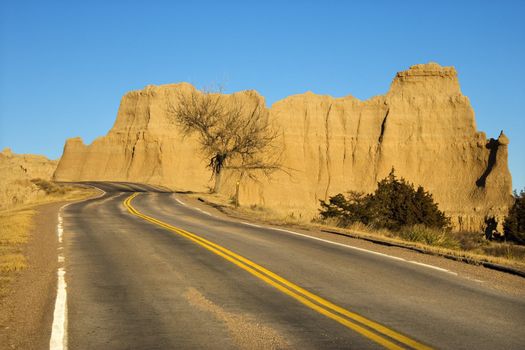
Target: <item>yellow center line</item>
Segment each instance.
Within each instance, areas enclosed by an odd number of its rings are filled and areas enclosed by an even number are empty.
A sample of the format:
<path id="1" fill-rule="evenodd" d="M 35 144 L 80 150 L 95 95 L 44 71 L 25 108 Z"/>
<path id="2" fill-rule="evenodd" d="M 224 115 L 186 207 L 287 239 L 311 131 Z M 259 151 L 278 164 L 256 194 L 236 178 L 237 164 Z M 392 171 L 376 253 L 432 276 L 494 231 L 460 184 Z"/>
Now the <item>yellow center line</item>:
<path id="1" fill-rule="evenodd" d="M 427 350 L 431 348 L 395 331 L 355 313 L 345 309 L 323 298 L 312 293 L 255 263 L 221 246 L 195 234 L 176 227 L 161 221 L 153 217 L 141 213 L 132 206 L 131 202 L 139 193 L 134 193 L 125 200 L 124 204 L 130 213 L 145 220 L 178 234 L 186 238 L 229 261 L 270 285 L 274 287 L 312 309 L 330 318 L 355 331 L 388 349 L 404 349 L 388 339 L 361 326 L 364 325 L 372 329 L 376 332 L 389 337 L 403 344 L 415 349 L 423 349 Z M 361 325 L 355 323 L 349 320 L 358 321 Z"/>

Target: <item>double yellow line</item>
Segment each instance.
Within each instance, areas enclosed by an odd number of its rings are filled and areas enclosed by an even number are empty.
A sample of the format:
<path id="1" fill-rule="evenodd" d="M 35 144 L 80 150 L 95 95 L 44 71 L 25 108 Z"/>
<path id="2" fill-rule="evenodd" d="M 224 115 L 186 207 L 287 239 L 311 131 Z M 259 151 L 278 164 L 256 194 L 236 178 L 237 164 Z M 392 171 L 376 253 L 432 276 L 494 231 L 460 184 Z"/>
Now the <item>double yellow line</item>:
<path id="1" fill-rule="evenodd" d="M 223 247 L 195 234 L 176 227 L 144 214 L 135 209 L 130 202 L 139 194 L 135 193 L 125 199 L 124 204 L 130 213 L 145 220 L 182 236 L 236 265 L 256 277 L 308 307 L 328 317 L 353 330 L 388 349 L 396 350 L 408 348 L 419 349 L 432 349 L 427 346 L 367 318 L 338 306 L 327 300 L 310 292 L 257 264 Z"/>

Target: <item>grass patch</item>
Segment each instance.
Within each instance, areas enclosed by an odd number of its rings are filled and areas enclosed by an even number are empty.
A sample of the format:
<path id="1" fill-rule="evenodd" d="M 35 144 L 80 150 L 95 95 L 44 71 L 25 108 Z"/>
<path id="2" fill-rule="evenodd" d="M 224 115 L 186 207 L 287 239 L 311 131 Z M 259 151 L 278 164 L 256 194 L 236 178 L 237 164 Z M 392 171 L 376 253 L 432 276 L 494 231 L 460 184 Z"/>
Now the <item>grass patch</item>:
<path id="1" fill-rule="evenodd" d="M 190 193 L 188 196 L 195 199 L 203 199 L 209 204 L 210 204 L 220 207 L 222 211 L 229 215 L 236 216 L 247 217 L 258 220 L 277 225 L 295 225 L 306 224 L 310 221 L 301 215 L 291 211 L 288 213 L 280 213 L 267 207 L 255 204 L 248 206 L 243 206 L 235 207 L 234 202 L 231 198 L 227 198 L 221 194 L 201 193 Z"/>
<path id="2" fill-rule="evenodd" d="M 347 233 L 352 236 L 356 236 L 383 240 L 395 243 L 408 244 L 422 249 L 431 253 L 435 253 L 455 256 L 473 261 L 484 261 L 506 265 L 516 266 L 521 269 L 525 269 L 525 246 L 507 242 L 491 241 L 484 238 L 484 234 L 479 232 L 456 232 L 445 230 L 434 229 L 417 225 L 410 227 L 405 227 L 398 231 L 393 231 L 385 229 L 378 229 L 359 223 L 355 223 L 343 228 L 337 227 L 331 222 L 323 220 L 315 220 L 312 224 L 320 228 L 325 227 L 331 227 L 343 233 Z"/>
<path id="3" fill-rule="evenodd" d="M 401 228 L 399 231 L 394 231 L 393 234 L 394 235 L 408 241 L 414 242 L 418 242 L 429 245 L 434 246 L 453 249 L 457 249 L 460 248 L 460 242 L 452 236 L 446 231 L 440 229 L 430 228 L 422 225 L 413 225 L 415 226 Z"/>
<path id="4" fill-rule="evenodd" d="M 27 267 L 27 260 L 23 254 L 23 250 L 29 238 L 29 233 L 33 226 L 33 218 L 36 212 L 32 209 L 16 209 L 14 210 L 8 210 L 0 212 L 0 296 L 4 295 L 8 285 L 12 278 L 12 273 L 22 270 Z"/>
<path id="5" fill-rule="evenodd" d="M 493 256 L 502 257 L 506 259 L 520 261 L 525 262 L 525 247 L 518 245 L 510 243 L 492 243 L 487 246 L 481 248 L 481 251 L 485 254 Z"/>
<path id="6" fill-rule="evenodd" d="M 23 254 L 19 253 L 11 253 L 0 256 L 0 273 L 6 273 L 18 271 L 23 269 L 27 267 L 27 261 Z"/>
<path id="7" fill-rule="evenodd" d="M 37 179 L 31 181 L 45 192 L 45 196 L 40 197 L 31 202 L 9 209 L 0 211 L 0 296 L 4 295 L 10 282 L 14 278 L 15 273 L 27 268 L 28 264 L 24 251 L 34 225 L 34 217 L 36 213 L 35 207 L 44 204 L 65 201 L 71 201 L 83 199 L 98 193 L 97 191 L 90 188 L 86 188 L 73 186 L 56 184 L 45 180 Z"/>
<path id="8" fill-rule="evenodd" d="M 78 200 L 95 195 L 100 192 L 90 187 L 75 186 L 64 184 L 59 184 L 41 179 L 34 179 L 30 181 L 35 184 L 40 189 L 45 192 L 45 196 L 44 196 L 24 205 L 24 207 L 32 207 L 42 204 L 63 201 L 71 201 Z"/>
<path id="9" fill-rule="evenodd" d="M 35 209 L 17 209 L 13 210 L 9 210 L 0 212 L 0 247 L 3 247 L 26 243 L 28 239 L 30 230 L 32 226 L 32 219 L 35 213 Z"/>

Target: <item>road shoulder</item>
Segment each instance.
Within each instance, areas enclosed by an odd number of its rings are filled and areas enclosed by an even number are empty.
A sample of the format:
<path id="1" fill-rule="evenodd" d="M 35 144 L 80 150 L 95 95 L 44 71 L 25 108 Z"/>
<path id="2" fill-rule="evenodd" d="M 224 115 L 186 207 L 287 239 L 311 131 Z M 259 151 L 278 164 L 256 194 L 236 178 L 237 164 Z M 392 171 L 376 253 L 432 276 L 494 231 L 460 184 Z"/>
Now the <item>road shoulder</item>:
<path id="1" fill-rule="evenodd" d="M 54 301 L 56 292 L 57 250 L 57 240 L 56 231 L 59 209 L 67 202 L 59 202 L 41 205 L 35 208 L 34 224 L 31 230 L 29 240 L 23 251 L 28 261 L 28 267 L 17 274 L 10 284 L 6 295 L 0 302 L 2 312 L 0 314 L 0 349 L 44 349 L 48 347 L 53 315 Z"/>

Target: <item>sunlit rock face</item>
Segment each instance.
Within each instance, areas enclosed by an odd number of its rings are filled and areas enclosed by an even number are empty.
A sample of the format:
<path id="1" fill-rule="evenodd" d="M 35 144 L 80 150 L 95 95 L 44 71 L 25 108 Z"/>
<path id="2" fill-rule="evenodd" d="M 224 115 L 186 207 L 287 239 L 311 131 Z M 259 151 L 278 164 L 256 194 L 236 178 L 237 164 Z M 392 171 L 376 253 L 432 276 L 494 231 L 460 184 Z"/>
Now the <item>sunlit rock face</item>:
<path id="1" fill-rule="evenodd" d="M 278 142 L 286 172 L 276 172 L 270 179 L 260 178 L 257 183 L 245 177 L 241 182 L 239 197 L 241 205 L 258 205 L 286 214 L 311 218 L 316 215 L 319 201 L 341 192 L 354 191 L 372 192 L 379 181 L 395 168 L 396 174 L 430 191 L 439 205 L 451 218 L 456 230 L 480 230 L 488 217 L 495 217 L 500 223 L 511 202 L 511 178 L 507 162 L 508 139 L 503 133 L 497 139 L 488 139 L 484 133 L 477 131 L 473 111 L 468 98 L 461 93 L 456 71 L 453 67 L 443 67 L 435 63 L 416 65 L 396 75 L 387 94 L 362 101 L 350 96 L 338 98 L 310 93 L 287 97 L 270 107 L 270 117 L 282 132 Z M 211 185 L 207 159 L 202 158 L 195 137 L 184 137 L 176 125 L 169 120 L 167 112 L 168 101 L 175 101 L 176 94 L 194 89 L 190 84 L 148 86 L 144 90 L 131 92 L 123 96 L 115 124 L 108 134 L 87 146 L 78 138 L 68 140 L 54 178 L 61 181 L 114 180 L 159 184 L 182 190 L 207 191 Z M 228 196 L 234 196 L 238 174 L 227 171 L 222 191 Z M 245 91 L 234 94 L 237 99 L 264 99 L 254 91 Z"/>
<path id="2" fill-rule="evenodd" d="M 45 196 L 45 192 L 30 180 L 36 179 L 51 180 L 57 165 L 57 160 L 50 160 L 43 156 L 27 154 L 15 154 L 8 147 L 0 153 L 0 210 L 9 209 L 38 199 Z"/>

